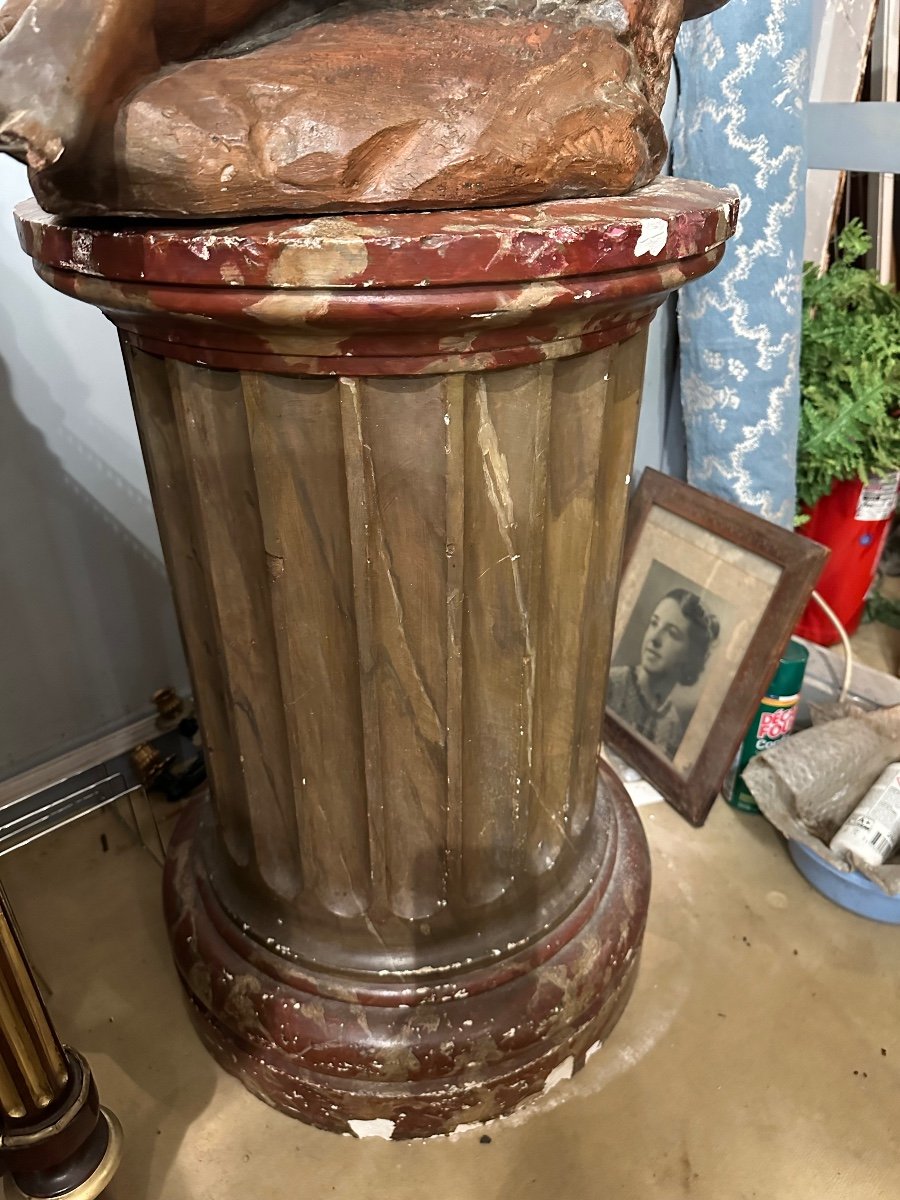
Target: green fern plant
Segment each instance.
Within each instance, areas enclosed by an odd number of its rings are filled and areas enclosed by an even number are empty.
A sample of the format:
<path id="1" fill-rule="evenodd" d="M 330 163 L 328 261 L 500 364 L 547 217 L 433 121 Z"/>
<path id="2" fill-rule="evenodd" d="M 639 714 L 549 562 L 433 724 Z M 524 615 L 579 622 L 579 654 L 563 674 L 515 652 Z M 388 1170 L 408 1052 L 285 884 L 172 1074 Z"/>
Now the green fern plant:
<path id="1" fill-rule="evenodd" d="M 801 360 L 800 370 L 801 416 L 798 452 L 798 501 L 807 508 L 831 490 L 834 482 L 887 473 L 900 468 L 900 296 L 895 289 L 880 283 L 875 272 L 853 265 L 871 248 L 872 240 L 859 220 L 851 221 L 839 235 L 835 262 L 821 275 L 813 263 L 804 266 Z"/>

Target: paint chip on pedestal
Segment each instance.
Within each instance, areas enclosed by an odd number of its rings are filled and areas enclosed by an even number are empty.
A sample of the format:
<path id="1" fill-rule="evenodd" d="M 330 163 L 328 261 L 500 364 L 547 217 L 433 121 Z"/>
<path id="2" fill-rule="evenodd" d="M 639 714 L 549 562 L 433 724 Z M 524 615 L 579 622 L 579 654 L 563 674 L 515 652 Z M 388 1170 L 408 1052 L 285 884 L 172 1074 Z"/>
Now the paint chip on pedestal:
<path id="1" fill-rule="evenodd" d="M 554 1087 L 558 1084 L 571 1078 L 574 1072 L 575 1061 L 573 1056 L 569 1056 L 554 1068 L 548 1076 L 544 1084 L 543 1093 L 545 1095 Z"/>
<path id="2" fill-rule="evenodd" d="M 391 1141 L 396 1122 L 386 1119 L 372 1119 L 370 1120 L 349 1120 L 348 1124 L 351 1130 L 358 1138 L 375 1137 Z"/>
<path id="3" fill-rule="evenodd" d="M 642 220 L 640 234 L 634 250 L 635 258 L 644 254 L 657 254 L 665 247 L 668 237 L 668 224 L 664 219 L 652 217 Z"/>

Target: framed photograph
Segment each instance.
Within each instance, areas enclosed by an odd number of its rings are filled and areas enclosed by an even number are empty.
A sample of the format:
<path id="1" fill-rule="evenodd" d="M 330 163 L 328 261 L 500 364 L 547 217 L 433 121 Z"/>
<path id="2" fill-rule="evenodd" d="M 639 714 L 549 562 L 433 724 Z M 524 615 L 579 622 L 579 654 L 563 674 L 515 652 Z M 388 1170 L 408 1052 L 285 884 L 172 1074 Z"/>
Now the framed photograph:
<path id="1" fill-rule="evenodd" d="M 683 816 L 697 826 L 704 822 L 827 558 L 826 548 L 649 468 L 632 500 L 615 626 L 604 730 L 605 742 L 656 787 Z"/>

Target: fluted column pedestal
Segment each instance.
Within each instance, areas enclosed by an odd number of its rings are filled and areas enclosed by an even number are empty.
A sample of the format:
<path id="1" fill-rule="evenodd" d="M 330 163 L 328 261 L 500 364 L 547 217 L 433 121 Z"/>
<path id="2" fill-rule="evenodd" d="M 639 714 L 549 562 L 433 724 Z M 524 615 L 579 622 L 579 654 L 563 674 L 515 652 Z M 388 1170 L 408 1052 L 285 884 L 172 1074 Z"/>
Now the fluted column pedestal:
<path id="1" fill-rule="evenodd" d="M 648 901 L 649 867 L 641 826 L 617 782 L 597 765 L 621 545 L 649 319 L 668 291 L 714 267 L 735 224 L 734 198 L 703 185 L 667 180 L 628 198 L 564 202 L 494 211 L 317 218 L 216 228 L 71 229 L 26 206 L 18 210 L 23 243 L 51 285 L 101 307 L 120 328 L 153 495 L 199 705 L 212 793 L 184 818 L 171 848 L 164 893 L 174 952 L 202 1036 L 220 1062 L 272 1105 L 329 1130 L 408 1138 L 494 1117 L 577 1068 L 618 1017 L 633 982 Z"/>

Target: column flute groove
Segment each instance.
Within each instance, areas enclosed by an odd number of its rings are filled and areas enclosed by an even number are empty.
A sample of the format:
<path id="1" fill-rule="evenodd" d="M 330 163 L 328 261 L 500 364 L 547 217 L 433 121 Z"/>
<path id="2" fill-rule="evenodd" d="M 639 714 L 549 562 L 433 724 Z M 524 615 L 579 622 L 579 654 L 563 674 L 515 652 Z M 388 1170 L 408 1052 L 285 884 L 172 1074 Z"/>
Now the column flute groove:
<path id="1" fill-rule="evenodd" d="M 515 870 L 529 868 L 527 853 L 529 828 L 538 823 L 553 826 L 559 822 L 559 798 L 546 796 L 542 777 L 543 753 L 539 715 L 542 699 L 538 684 L 545 648 L 547 626 L 556 616 L 543 605 L 545 541 L 547 522 L 549 453 L 553 403 L 553 383 L 557 363 L 550 361 L 541 365 L 534 381 L 533 407 L 535 416 L 533 462 L 527 528 L 529 532 L 527 606 L 529 621 L 535 632 L 530 639 L 530 654 L 526 669 L 524 719 L 527 726 L 519 762 L 519 777 L 523 781 L 527 810 L 518 824 L 518 839 L 515 851 Z"/>
<path id="2" fill-rule="evenodd" d="M 377 689 L 375 675 L 376 666 L 370 591 L 368 538 L 368 509 L 360 403 L 360 384 L 356 379 L 343 378 L 338 381 L 348 504 L 353 590 L 359 651 L 359 681 L 365 768 L 367 822 L 372 890 L 372 919 L 386 917 L 389 912 Z"/>
<path id="3" fill-rule="evenodd" d="M 269 569 L 265 554 L 240 373 L 199 372 L 182 364 L 174 364 L 171 370 L 176 417 L 191 469 L 188 476 L 192 508 L 211 591 L 211 609 L 216 625 L 224 673 L 223 684 L 232 715 L 232 725 L 241 772 L 251 802 L 248 809 L 255 864 L 266 884 L 284 900 L 300 891 L 296 825 L 288 764 L 285 723 L 267 583 Z"/>
<path id="4" fill-rule="evenodd" d="M 249 816 L 237 783 L 241 775 L 232 723 L 232 711 L 226 703 L 221 662 L 221 651 L 209 588 L 196 543 L 198 533 L 188 483 L 188 471 L 173 405 L 173 392 L 166 360 L 135 349 L 121 338 L 123 355 L 163 550 L 196 696 L 207 769 L 227 851 L 235 863 L 246 867 L 250 859 Z"/>
<path id="5" fill-rule="evenodd" d="M 583 729 L 600 730 L 602 723 L 627 508 L 629 481 L 633 467 L 640 399 L 646 354 L 647 330 L 626 339 L 618 349 L 618 361 L 610 364 L 608 393 L 603 412 L 602 436 L 604 449 L 594 492 L 594 516 L 591 543 L 591 566 L 589 575 L 598 591 L 592 603 L 585 605 L 575 705 L 584 713 Z M 569 822 L 570 833 L 577 839 L 594 813 L 593 789 L 598 742 L 582 736 L 573 742 L 573 776 L 569 785 L 573 799 Z"/>
<path id="6" fill-rule="evenodd" d="M 455 910 L 462 902 L 464 844 L 463 815 L 464 778 L 463 749 L 466 727 L 464 695 L 465 663 L 463 653 L 463 623 L 465 575 L 465 429 L 466 375 L 448 375 L 443 383 L 446 463 L 446 537 L 447 672 L 446 734 L 447 750 L 447 901 Z"/>

